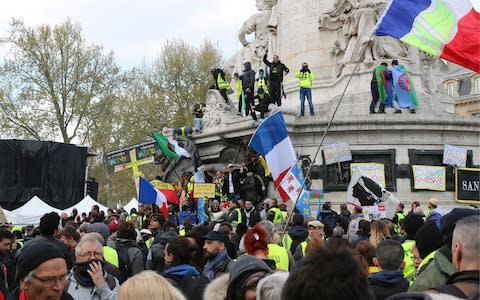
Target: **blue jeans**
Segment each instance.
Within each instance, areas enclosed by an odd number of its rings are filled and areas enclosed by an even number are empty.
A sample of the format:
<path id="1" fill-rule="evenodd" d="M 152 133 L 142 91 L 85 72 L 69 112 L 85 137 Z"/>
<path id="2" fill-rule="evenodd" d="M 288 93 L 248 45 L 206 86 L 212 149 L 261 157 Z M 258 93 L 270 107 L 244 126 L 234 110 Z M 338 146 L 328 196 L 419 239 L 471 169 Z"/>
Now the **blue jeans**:
<path id="1" fill-rule="evenodd" d="M 196 130 L 200 130 L 201 129 L 202 119 L 203 118 L 194 118 L 194 127 Z"/>
<path id="2" fill-rule="evenodd" d="M 309 88 L 300 88 L 300 99 L 301 109 L 300 115 L 303 116 L 304 116 L 305 104 L 304 105 L 305 99 L 306 98 L 307 98 L 309 106 L 310 111 L 310 115 L 314 115 L 314 111 L 312 102 L 312 98 L 311 89 Z"/>

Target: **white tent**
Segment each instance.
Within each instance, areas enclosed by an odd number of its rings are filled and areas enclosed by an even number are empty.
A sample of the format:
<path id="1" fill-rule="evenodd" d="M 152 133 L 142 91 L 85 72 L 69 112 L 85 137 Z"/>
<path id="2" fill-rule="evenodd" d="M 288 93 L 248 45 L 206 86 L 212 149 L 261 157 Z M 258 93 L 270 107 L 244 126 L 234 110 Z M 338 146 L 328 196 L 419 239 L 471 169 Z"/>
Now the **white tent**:
<path id="1" fill-rule="evenodd" d="M 41 217 L 45 214 L 51 212 L 55 212 L 59 213 L 62 211 L 49 205 L 44 202 L 36 196 L 35 196 L 22 206 L 12 211 L 3 210 L 8 222 L 15 224 L 22 225 L 39 224 Z"/>
<path id="2" fill-rule="evenodd" d="M 126 212 L 130 213 L 130 211 L 133 207 L 134 208 L 138 210 L 138 205 L 139 203 L 137 199 L 133 198 L 123 207 Z"/>
<path id="3" fill-rule="evenodd" d="M 77 210 L 79 215 L 80 215 L 84 212 L 88 214 L 90 212 L 93 205 L 98 205 L 100 209 L 100 211 L 104 211 L 105 215 L 106 215 L 108 209 L 109 208 L 99 203 L 89 196 L 87 195 L 85 198 L 78 203 L 71 207 L 64 210 L 63 211 L 67 212 L 69 215 L 75 207 Z"/>

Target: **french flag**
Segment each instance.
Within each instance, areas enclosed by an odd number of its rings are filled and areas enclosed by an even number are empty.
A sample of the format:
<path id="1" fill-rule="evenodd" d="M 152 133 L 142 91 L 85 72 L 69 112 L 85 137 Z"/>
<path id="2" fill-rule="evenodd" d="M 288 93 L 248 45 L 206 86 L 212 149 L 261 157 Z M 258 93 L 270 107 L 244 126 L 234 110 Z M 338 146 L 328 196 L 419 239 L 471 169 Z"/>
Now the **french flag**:
<path id="1" fill-rule="evenodd" d="M 166 195 L 154 186 L 151 182 L 144 178 L 140 176 L 139 183 L 139 195 L 138 199 L 140 203 L 150 204 L 154 204 L 158 206 L 162 215 L 166 218 L 168 218 L 168 214 L 167 199 Z"/>
<path id="2" fill-rule="evenodd" d="M 287 202 L 290 198 L 289 194 L 282 188 L 281 184 L 285 176 L 289 171 L 292 166 L 296 163 L 297 159 L 290 139 L 288 133 L 282 113 L 279 111 L 266 118 L 264 122 L 256 129 L 249 143 L 249 147 L 264 157 L 270 170 L 272 177 L 280 195 L 284 202 Z"/>

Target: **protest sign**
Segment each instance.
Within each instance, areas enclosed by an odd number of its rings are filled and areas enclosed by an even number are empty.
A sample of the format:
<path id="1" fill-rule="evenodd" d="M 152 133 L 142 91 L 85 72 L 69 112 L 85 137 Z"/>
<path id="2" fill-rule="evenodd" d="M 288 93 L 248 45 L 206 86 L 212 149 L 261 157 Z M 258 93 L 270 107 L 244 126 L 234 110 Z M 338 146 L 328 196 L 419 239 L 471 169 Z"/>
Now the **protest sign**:
<path id="1" fill-rule="evenodd" d="M 325 145 L 323 147 L 324 156 L 325 160 L 325 164 L 327 165 L 340 162 L 348 161 L 352 160 L 352 156 L 349 144 L 346 142 L 340 142 L 335 144 Z"/>
<path id="2" fill-rule="evenodd" d="M 362 209 L 365 220 L 370 221 L 375 220 L 379 220 L 385 218 L 386 218 L 386 209 L 384 205 L 379 205 L 377 206 L 363 206 Z"/>
<path id="3" fill-rule="evenodd" d="M 455 189 L 456 201 L 461 202 L 467 203 L 480 204 L 480 168 L 457 168 L 455 171 Z"/>
<path id="4" fill-rule="evenodd" d="M 380 163 L 351 163 L 350 166 L 350 170 L 352 175 L 356 172 L 360 172 L 365 176 L 369 177 L 370 178 L 383 187 L 387 186 L 386 185 L 384 166 L 384 164 Z"/>
<path id="5" fill-rule="evenodd" d="M 422 189 L 440 191 L 446 191 L 446 168 L 442 166 L 415 165 L 411 166 L 413 171 L 414 189 Z"/>
<path id="6" fill-rule="evenodd" d="M 446 144 L 444 145 L 443 160 L 443 164 L 461 167 L 465 167 L 466 166 L 467 156 L 467 149 Z"/>
<path id="7" fill-rule="evenodd" d="M 214 198 L 215 196 L 215 184 L 211 183 L 195 183 L 194 186 L 194 190 L 193 197 L 196 198 L 205 198 L 203 197 Z"/>

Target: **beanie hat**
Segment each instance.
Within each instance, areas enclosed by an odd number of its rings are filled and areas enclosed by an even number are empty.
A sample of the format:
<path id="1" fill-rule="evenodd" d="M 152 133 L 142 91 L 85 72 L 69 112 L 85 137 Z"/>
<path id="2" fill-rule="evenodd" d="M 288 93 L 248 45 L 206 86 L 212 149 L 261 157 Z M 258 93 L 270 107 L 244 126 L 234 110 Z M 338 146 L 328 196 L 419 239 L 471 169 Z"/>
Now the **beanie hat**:
<path id="1" fill-rule="evenodd" d="M 294 213 L 293 220 L 293 225 L 297 225 L 302 226 L 304 225 L 304 216 L 302 214 L 298 213 L 296 213 L 295 215 Z"/>
<path id="2" fill-rule="evenodd" d="M 480 211 L 475 209 L 463 208 L 454 208 L 452 211 L 445 215 L 441 218 L 440 227 L 440 231 L 444 239 L 444 243 L 451 247 L 452 237 L 455 226 L 458 221 L 463 218 L 469 216 L 475 215 L 479 215 Z"/>
<path id="3" fill-rule="evenodd" d="M 38 266 L 47 261 L 56 258 L 61 258 L 65 259 L 65 257 L 61 250 L 54 244 L 51 242 L 43 240 L 35 240 L 35 239 L 25 244 L 21 251 L 18 258 L 16 270 L 16 276 L 17 280 L 21 280 L 32 271 L 38 267 Z"/>
<path id="4" fill-rule="evenodd" d="M 438 200 L 435 198 L 431 198 L 428 203 L 435 208 L 438 207 Z"/>
<path id="5" fill-rule="evenodd" d="M 443 241 L 443 237 L 438 228 L 434 222 L 428 222 L 418 230 L 415 235 L 415 243 L 420 255 L 420 257 L 424 258 L 434 251 L 438 249 L 442 246 Z"/>
<path id="6" fill-rule="evenodd" d="M 412 239 L 414 238 L 417 231 L 424 225 L 424 221 L 422 217 L 422 216 L 415 214 L 408 214 L 404 219 L 402 224 L 404 229 L 407 234 L 407 239 Z"/>
<path id="7" fill-rule="evenodd" d="M 108 225 L 108 226 L 110 233 L 115 233 L 118 229 L 120 225 L 120 222 L 118 220 L 114 219 L 115 220 L 110 221 Z"/>

